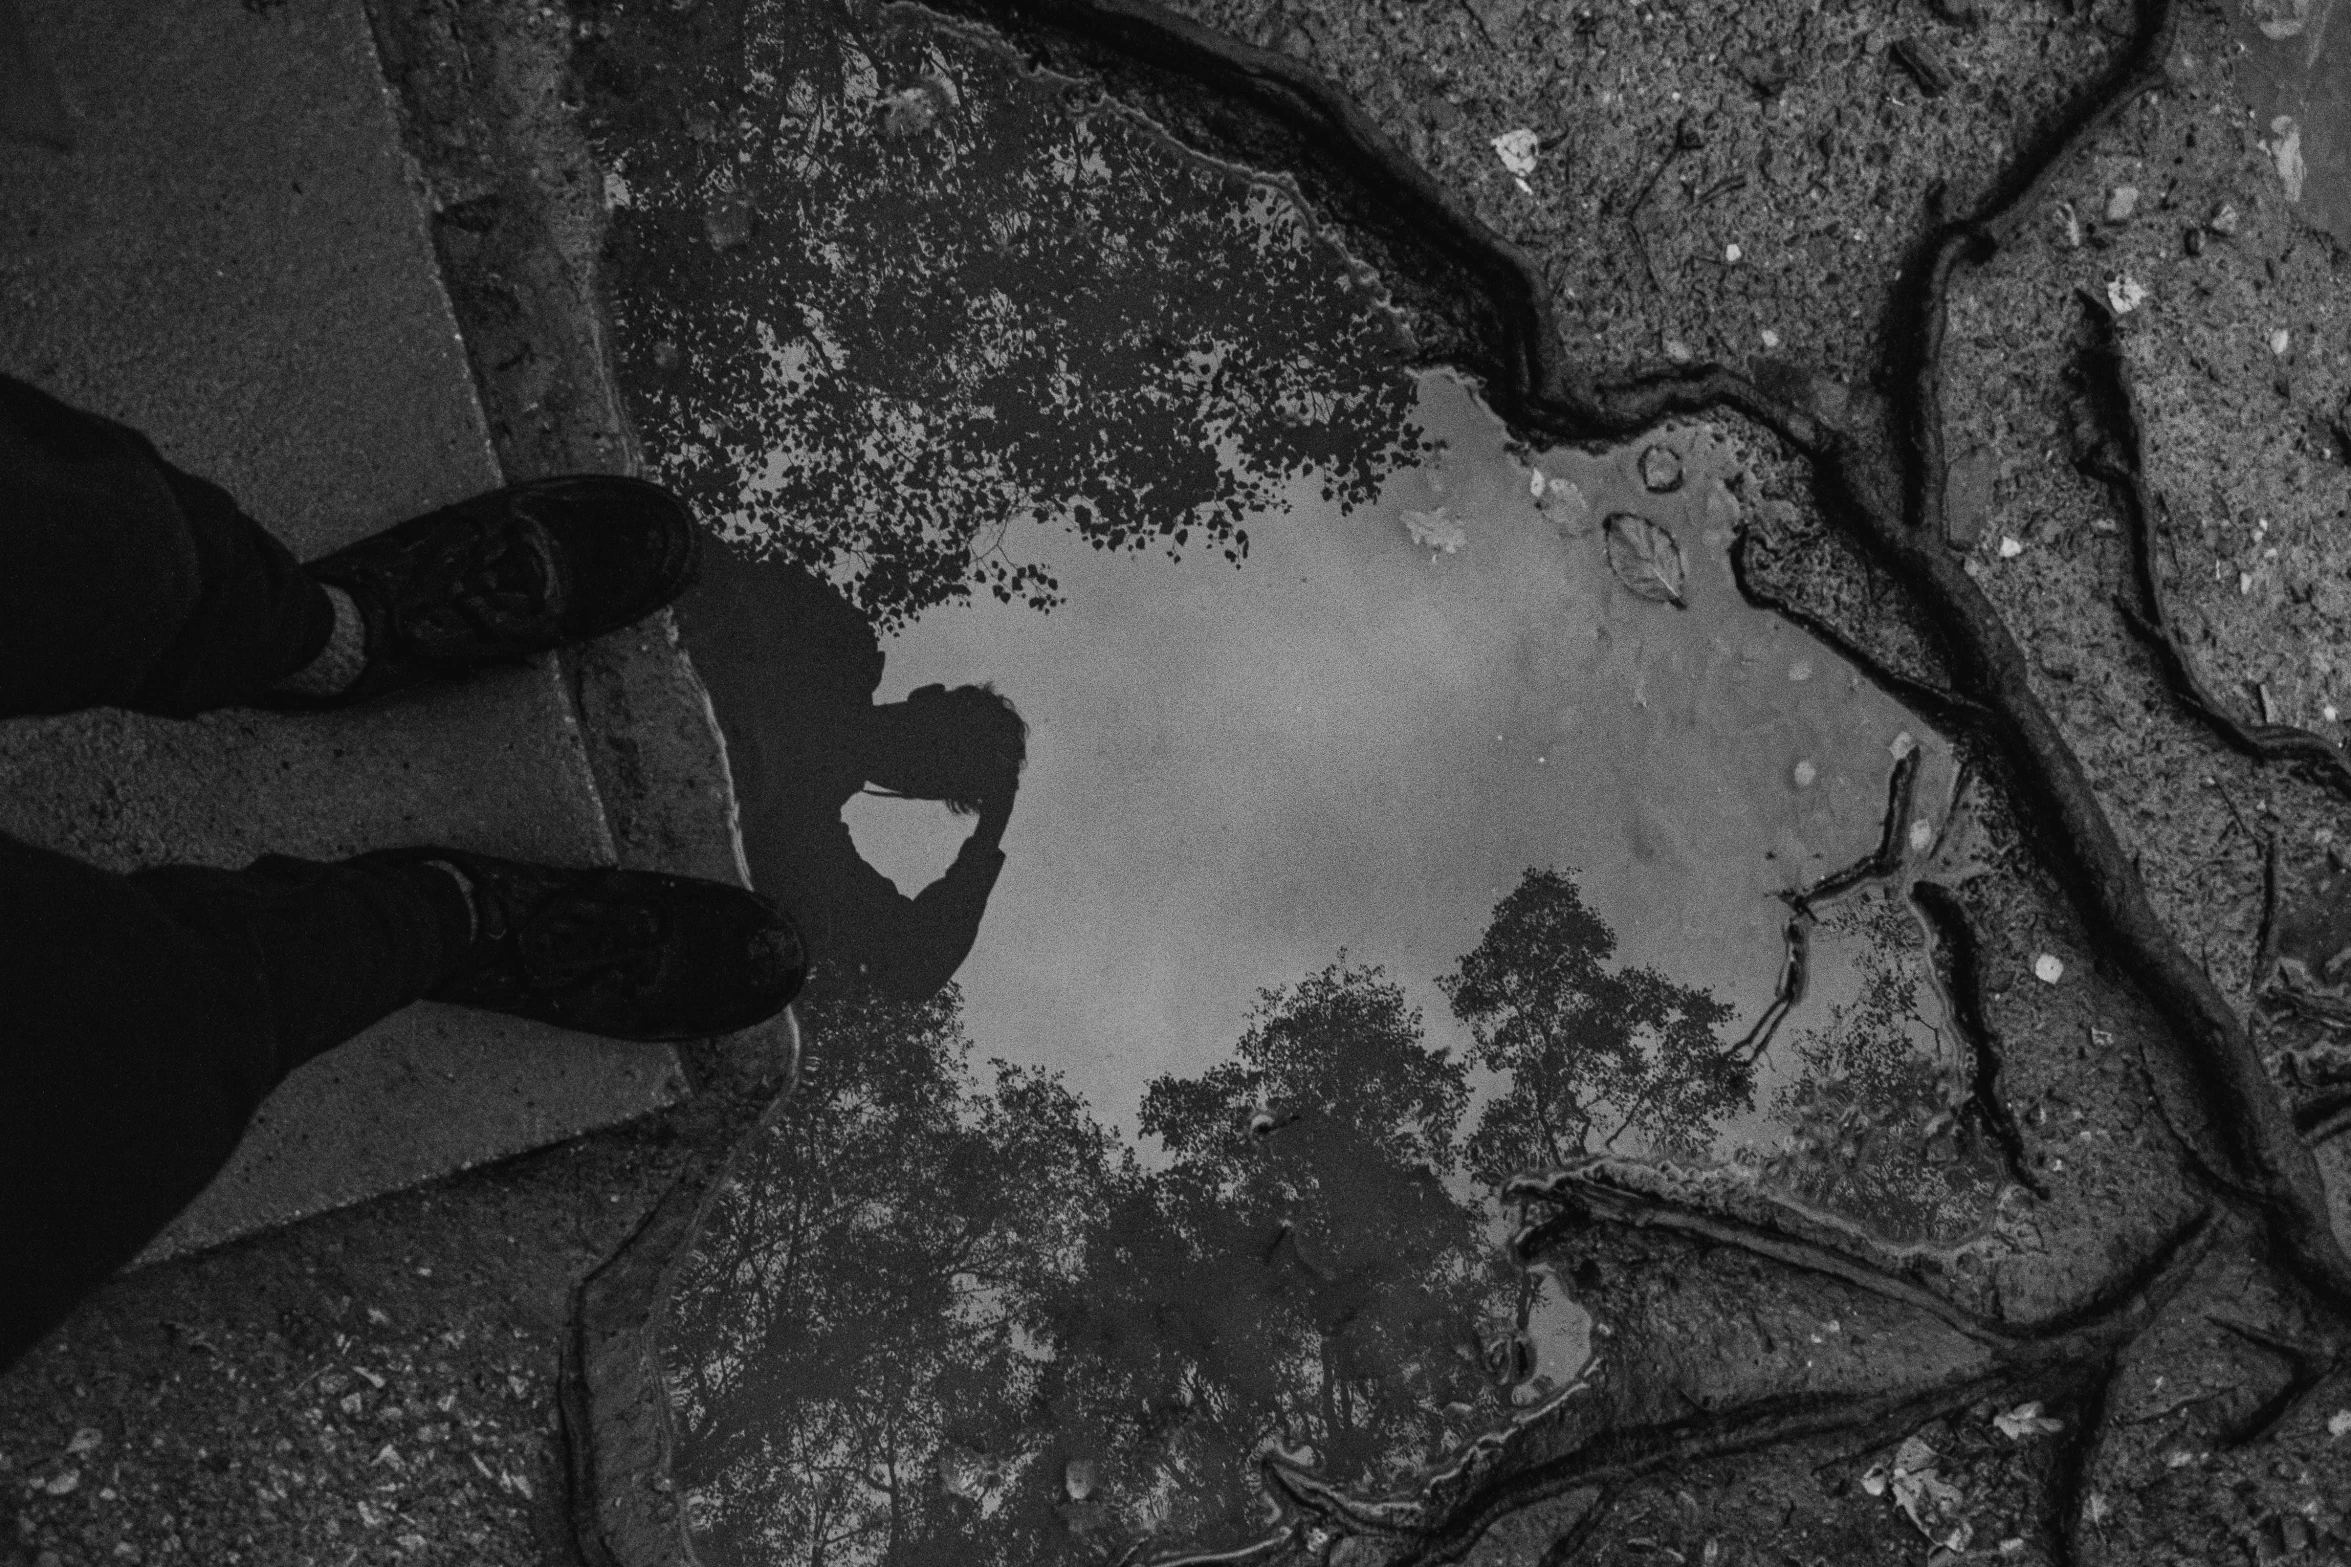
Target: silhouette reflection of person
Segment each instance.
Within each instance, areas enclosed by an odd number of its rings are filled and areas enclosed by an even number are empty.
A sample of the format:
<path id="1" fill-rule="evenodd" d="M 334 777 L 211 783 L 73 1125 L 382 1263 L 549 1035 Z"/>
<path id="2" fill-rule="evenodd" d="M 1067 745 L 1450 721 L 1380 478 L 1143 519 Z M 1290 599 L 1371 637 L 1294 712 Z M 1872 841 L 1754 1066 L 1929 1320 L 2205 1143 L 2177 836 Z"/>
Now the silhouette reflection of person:
<path id="1" fill-rule="evenodd" d="M 1004 859 L 1000 846 L 1025 756 L 1027 726 L 1011 703 L 988 685 L 924 686 L 899 703 L 875 704 L 885 657 L 866 617 L 823 580 L 783 560 L 754 558 L 742 546 L 711 541 L 701 582 L 677 608 L 683 634 L 725 734 L 752 883 L 797 916 L 819 967 L 812 984 L 856 975 L 887 995 L 920 1001 L 945 985 L 968 955 Z M 973 831 L 947 872 L 911 898 L 861 857 L 840 813 L 849 799 L 869 786 L 903 797 L 943 802 L 955 815 L 976 817 Z"/>

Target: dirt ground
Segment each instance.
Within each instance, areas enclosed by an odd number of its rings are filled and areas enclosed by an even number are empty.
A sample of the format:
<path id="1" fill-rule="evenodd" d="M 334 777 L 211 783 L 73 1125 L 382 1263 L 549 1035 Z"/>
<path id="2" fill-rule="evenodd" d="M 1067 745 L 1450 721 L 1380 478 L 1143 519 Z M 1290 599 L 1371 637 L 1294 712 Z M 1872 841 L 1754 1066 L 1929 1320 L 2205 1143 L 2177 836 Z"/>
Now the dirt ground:
<path id="1" fill-rule="evenodd" d="M 1835 1257 L 1824 1238 L 1731 1199 L 1618 1189 L 1565 1192 L 1550 1240 L 1572 1255 L 1616 1369 L 1586 1426 L 1521 1464 L 1445 1548 L 1482 1562 L 2198 1562 L 2351 1561 L 2351 1304 L 2330 1264 L 2351 1236 L 2351 1056 L 2342 1041 L 2344 723 L 2351 718 L 2351 359 L 2342 246 L 2288 197 L 2292 162 L 2235 81 L 2238 21 L 2216 6 L 1993 0 L 1805 5 L 1185 2 L 1203 24 L 1321 71 L 1386 139 L 1532 262 L 1567 360 L 1603 386 L 1724 366 L 1873 463 L 1981 599 L 1935 584 L 1896 547 L 1872 553 L 1802 443 L 1725 411 L 1756 475 L 1747 581 L 1886 669 L 1991 713 L 1976 749 L 1980 875 L 1953 887 L 1943 962 L 1978 1008 L 1987 1100 L 2013 1121 L 2018 1178 L 2038 1195 L 1992 1245 L 1951 1258 Z M 163 1559 L 254 1564 L 573 1561 L 552 1388 L 571 1290 L 676 1176 L 743 1124 L 747 1101 L 718 1091 L 670 1116 L 115 1282 L 0 1387 L 0 1561 L 57 1567 Z M 628 0 L 587 10 L 383 0 L 444 249 L 502 440 L 552 461 L 577 410 L 559 376 L 518 384 L 582 338 L 529 269 L 593 229 L 594 185 L 514 124 L 564 120 L 566 41 L 622 17 L 724 43 L 731 7 L 717 0 Z M 1952 269 L 1938 343 L 1916 329 L 1933 234 L 2000 203 L 2161 22 L 2163 83 L 2092 130 L 1999 231 L 1997 254 Z M 1939 404 L 1937 461 L 1902 465 L 1922 385 Z M 2068 856 L 2090 812 L 2111 828 L 2110 858 Z M 1532 130 L 1535 168 L 1513 175 L 1493 138 Z M 1332 1561 L 1413 1560 L 1362 1534 Z"/>

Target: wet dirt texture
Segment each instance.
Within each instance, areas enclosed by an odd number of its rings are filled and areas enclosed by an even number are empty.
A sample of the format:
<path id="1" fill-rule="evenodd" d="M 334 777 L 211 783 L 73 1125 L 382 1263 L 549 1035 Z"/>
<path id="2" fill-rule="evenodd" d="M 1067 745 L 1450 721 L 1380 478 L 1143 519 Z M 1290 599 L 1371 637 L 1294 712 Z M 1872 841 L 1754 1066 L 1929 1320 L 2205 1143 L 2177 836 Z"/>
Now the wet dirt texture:
<path id="1" fill-rule="evenodd" d="M 816 1201 L 822 1178 L 865 1170 L 895 1197 L 811 1235 L 871 1258 L 901 1233 L 876 1215 L 922 1215 L 905 1255 L 1041 1234 L 969 1273 L 936 1269 L 817 1314 L 890 1367 L 914 1351 L 877 1340 L 882 1307 L 938 1291 L 918 1386 L 942 1442 L 905 1458 L 906 1487 L 802 1463 L 788 1484 L 824 1501 L 870 1559 L 889 1560 L 892 1504 L 922 1508 L 897 1560 L 993 1539 L 1014 1559 L 1177 1556 L 1185 1532 L 1230 1550 L 1261 1498 L 1267 1555 L 1346 1562 L 1700 1560 L 2329 1561 L 2350 1550 L 2351 1412 L 2340 1251 L 2292 1215 L 2343 1215 L 2339 763 L 2331 597 L 2344 576 L 2340 257 L 2303 214 L 2233 75 L 2229 15 L 2183 6 L 2164 44 L 2172 82 L 2091 133 L 1996 255 L 1955 275 L 1942 345 L 1936 511 L 1977 602 L 1859 538 L 1848 495 L 1814 487 L 1798 443 L 1724 414 L 1747 484 L 1736 558 L 1744 590 L 1821 629 L 1920 703 L 1953 686 L 1952 743 L 1970 773 L 1942 835 L 1966 846 L 1910 889 L 1953 1028 L 1971 1044 L 1983 1135 L 2001 1143 L 2020 1200 L 1985 1245 L 1950 1250 L 1859 1233 L 1673 1161 L 1576 1162 L 1502 1191 L 1528 1219 L 1505 1269 L 1446 1179 L 1469 1088 L 1378 975 L 1338 967 L 1271 995 L 1232 1065 L 1170 1083 L 1151 1112 L 1169 1158 L 1129 1166 L 1060 1089 L 1022 1069 L 979 1091 L 950 1011 L 892 1019 L 842 1006 L 825 1027 L 871 1044 L 872 1084 L 830 1076 L 818 1042 L 806 1099 L 738 1154 L 737 1177 Z M 1907 317 L 1896 290 L 1937 210 L 1967 212 L 2165 8 L 1852 8 L 1813 13 L 1503 6 L 1201 13 L 1216 28 L 1312 62 L 1545 271 L 1573 354 L 1608 376 L 1718 359 L 1846 429 L 1861 454 L 1901 450 Z M 757 94 L 733 9 L 608 10 L 592 83 L 608 123 L 690 165 L 694 104 L 727 117 Z M 861 1360 L 789 1312 L 703 1325 L 772 1335 L 781 1454 L 847 1458 L 880 1400 L 871 1379 L 808 1395 Z M 1537 1280 L 1589 1311 L 1595 1358 L 1560 1397 L 1512 1403 L 1509 1379 L 1433 1349 L 1476 1322 L 1488 1347 Z M 1246 1253 L 1199 1243 L 1219 1226 L 1295 1237 L 1278 1263 L 1250 1256 L 1228 1298 L 1279 1301 L 1138 1370 L 1126 1313 L 1165 1317 L 1153 1272 Z M 2046 711 L 2169 938 L 2116 927 L 2113 895 L 2049 842 L 2066 778 L 2021 762 L 2013 714 Z M 1302 1449 L 1246 1360 L 1294 1370 L 1274 1325 L 1363 1378 L 1308 1376 L 1335 1399 L 1378 1388 L 1366 1419 Z M 1284 1169 L 1285 1137 L 1392 1173 L 1411 1245 L 1349 1239 L 1346 1209 Z M 1122 1192 L 1168 1249 L 1101 1273 L 1073 1272 L 1102 1191 Z M 2254 1029 L 2244 1058 L 2182 1015 L 2163 939 Z M 1343 1014 L 1410 1094 L 1312 1079 L 1344 1054 L 1298 1047 Z M 1982 611 L 2025 653 L 2021 689 L 1956 657 L 1953 615 Z M 675 265 L 718 267 L 747 240 L 722 210 L 672 214 Z M 758 1561 L 759 1527 L 816 1528 L 808 1509 L 764 1520 L 691 1493 L 681 1515 Z M 1214 1349 L 1257 1402 L 1179 1397 Z M 674 347 L 624 376 L 644 409 L 693 358 Z M 705 1212 L 703 1267 L 746 1247 L 724 1197 Z M 680 279 L 624 249 L 619 293 Z M 1515 175 L 1490 139 L 1532 129 L 1534 171 Z M 1084 1350 L 1041 1355 L 1015 1300 Z M 1283 1093 L 1321 1114 L 1249 1133 Z M 988 1119 L 1011 1102 L 1041 1135 L 1016 1139 Z M 2316 1157 L 2259 1141 L 2279 1114 Z M 1184 1472 L 1188 1489 L 1137 1482 L 1152 1461 Z M 937 1161 L 892 1161 L 916 1137 L 937 1142 Z M 2265 1123 L 2230 1096 L 2269 1095 Z"/>

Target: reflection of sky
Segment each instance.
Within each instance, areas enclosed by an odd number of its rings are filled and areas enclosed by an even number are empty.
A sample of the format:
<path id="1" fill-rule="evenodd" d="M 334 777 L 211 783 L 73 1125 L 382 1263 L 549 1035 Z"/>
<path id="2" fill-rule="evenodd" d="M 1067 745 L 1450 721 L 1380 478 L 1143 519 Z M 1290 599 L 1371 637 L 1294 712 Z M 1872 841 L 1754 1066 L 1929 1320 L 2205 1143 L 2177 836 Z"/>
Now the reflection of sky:
<path id="1" fill-rule="evenodd" d="M 883 700 L 930 681 L 994 680 L 1032 721 L 1031 761 L 1004 846 L 1009 860 L 961 982 L 979 1053 L 1058 1069 L 1104 1118 L 1126 1126 L 1149 1078 L 1211 1067 L 1238 1036 L 1254 992 L 1316 972 L 1337 954 L 1385 965 L 1425 1011 L 1433 1040 L 1457 1036 L 1435 980 L 1476 944 L 1493 906 L 1531 865 L 1578 869 L 1586 897 L 1619 931 L 1619 961 L 1648 962 L 1734 1002 L 1741 1030 L 1767 1002 L 1781 962 L 1784 908 L 1769 896 L 1867 853 L 1877 841 L 1894 737 L 1908 728 L 1930 745 L 1922 807 L 1943 797 L 1950 762 L 1939 742 L 1807 636 L 1739 600 L 1726 563 L 1728 453 L 1696 429 L 1675 436 L 1690 473 L 1678 493 L 1647 496 L 1630 471 L 1638 452 L 1545 455 L 1545 472 L 1577 481 L 1592 501 L 1593 526 L 1567 538 L 1539 513 L 1497 427 L 1454 382 L 1429 381 L 1422 416 L 1454 446 L 1439 470 L 1400 475 L 1377 508 L 1343 520 L 1309 497 L 1292 516 L 1253 524 L 1250 562 L 1100 555 L 1066 534 L 1015 536 L 1056 572 L 1071 601 L 1048 616 L 992 602 L 932 611 L 890 644 Z M 1636 506 L 1674 531 L 1690 559 L 1689 611 L 1633 598 L 1608 577 L 1597 519 Z M 937 809 L 857 800 L 849 819 L 869 857 L 911 890 L 944 866 L 961 834 Z M 1443 503 L 1467 536 L 1458 554 L 1435 556 L 1409 539 L 1398 512 Z M 1836 1000 L 1832 974 L 1805 1010 Z M 1800 760 L 1818 772 L 1807 789 L 1792 779 Z"/>

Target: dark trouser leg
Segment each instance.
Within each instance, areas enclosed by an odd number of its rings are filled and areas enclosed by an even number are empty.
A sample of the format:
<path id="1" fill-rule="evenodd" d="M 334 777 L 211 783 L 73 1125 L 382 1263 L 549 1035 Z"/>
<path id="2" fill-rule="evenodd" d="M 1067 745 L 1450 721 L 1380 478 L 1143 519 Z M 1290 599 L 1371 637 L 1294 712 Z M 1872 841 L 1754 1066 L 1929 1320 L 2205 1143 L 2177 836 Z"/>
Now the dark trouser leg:
<path id="1" fill-rule="evenodd" d="M 332 603 L 288 552 L 217 486 L 172 468 L 137 431 L 62 403 L 22 382 L 0 375 L 0 717 L 113 705 L 175 718 L 251 701 L 316 655 L 334 630 Z"/>
<path id="2" fill-rule="evenodd" d="M 6 1365 L 65 1317 L 78 1297 L 134 1256 L 219 1171 L 263 1097 L 294 1067 L 433 989 L 465 927 L 463 899 L 439 872 L 353 860 L 329 865 L 270 855 L 243 871 L 168 866 L 122 877 L 0 835 L 0 1366 Z"/>

